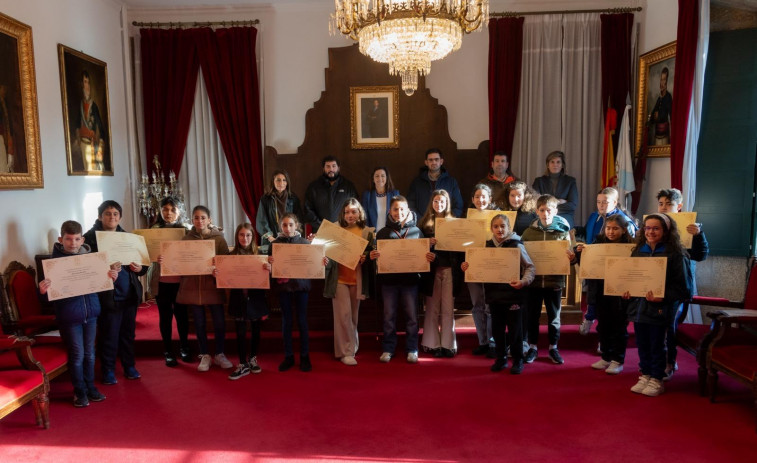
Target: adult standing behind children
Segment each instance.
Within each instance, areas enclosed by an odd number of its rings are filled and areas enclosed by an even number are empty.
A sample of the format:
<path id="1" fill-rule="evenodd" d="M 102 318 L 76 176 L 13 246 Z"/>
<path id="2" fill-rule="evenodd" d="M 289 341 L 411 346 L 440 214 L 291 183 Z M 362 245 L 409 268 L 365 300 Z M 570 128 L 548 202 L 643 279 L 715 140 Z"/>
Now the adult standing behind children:
<path id="1" fill-rule="evenodd" d="M 510 163 L 510 156 L 503 151 L 498 151 L 493 154 L 491 164 L 491 168 L 487 176 L 479 181 L 479 183 L 488 185 L 492 191 L 492 202 L 501 210 L 507 210 L 508 199 L 505 193 L 506 186 L 512 182 L 518 180 L 511 170 Z"/>
<path id="2" fill-rule="evenodd" d="M 451 176 L 443 166 L 444 161 L 442 151 L 437 148 L 432 148 L 426 151 L 424 163 L 425 167 L 421 168 L 419 174 L 411 183 L 407 199 L 410 210 L 416 213 L 426 210 L 435 190 L 444 190 L 448 192 L 451 199 L 451 203 L 452 213 L 457 217 L 462 217 L 464 204 L 457 180 Z"/>
<path id="3" fill-rule="evenodd" d="M 115 369 L 116 358 L 120 357 L 126 379 L 140 379 L 141 375 L 135 366 L 135 355 L 134 348 L 137 307 L 142 300 L 143 288 L 139 278 L 147 272 L 148 267 L 133 262 L 126 265 L 119 263 L 116 267 L 118 276 L 114 283 L 114 290 L 98 293 L 102 312 L 98 319 L 100 327 L 100 353 L 103 384 L 110 385 L 116 384 Z M 119 225 L 122 217 L 122 207 L 116 201 L 106 200 L 98 208 L 98 218 L 93 226 L 84 236 L 85 243 L 91 248 L 92 252 L 98 252 L 96 231 L 117 232 L 127 232 Z"/>
<path id="4" fill-rule="evenodd" d="M 90 401 L 97 402 L 105 400 L 106 396 L 99 392 L 94 383 L 95 342 L 97 319 L 101 312 L 99 301 L 95 293 L 57 300 L 53 303 L 57 322 L 63 341 L 67 349 L 69 375 L 74 389 L 73 405 L 79 408 L 88 406 Z M 90 252 L 90 247 L 84 243 L 81 224 L 74 221 L 67 221 L 62 224 L 58 242 L 53 245 L 52 258 L 86 254 Z M 39 283 L 40 294 L 46 294 L 52 283 L 48 278 Z M 115 282 L 119 273 L 112 268 L 107 274 Z"/>
<path id="5" fill-rule="evenodd" d="M 366 225 L 377 230 L 384 228 L 391 200 L 395 196 L 399 195 L 399 191 L 395 189 L 389 170 L 384 166 L 374 168 L 371 181 L 371 189 L 362 193 L 361 205 L 364 209 L 366 217 Z"/>
<path id="6" fill-rule="evenodd" d="M 352 182 L 340 175 L 340 169 L 338 159 L 333 156 L 325 156 L 322 161 L 323 174 L 308 185 L 305 196 L 305 221 L 311 224 L 313 233 L 317 232 L 322 220 L 337 221 L 341 207 L 348 198 L 357 198 L 358 194 Z"/>
<path id="7" fill-rule="evenodd" d="M 283 170 L 275 170 L 272 175 L 268 189 L 260 201 L 257 212 L 256 219 L 256 229 L 261 238 L 260 254 L 267 254 L 270 243 L 274 241 L 281 231 L 279 225 L 280 218 L 287 213 L 293 213 L 302 219 L 303 215 L 302 206 L 299 198 L 292 192 L 290 178 L 287 171 Z"/>
<path id="8" fill-rule="evenodd" d="M 533 188 L 539 193 L 543 195 L 548 194 L 554 196 L 557 200 L 557 214 L 568 222 L 570 228 L 574 228 L 574 216 L 578 201 L 578 190 L 575 178 L 565 173 L 566 166 L 565 155 L 562 151 L 554 151 L 549 153 L 546 159 L 546 170 L 544 175 L 535 179 L 533 183 Z"/>

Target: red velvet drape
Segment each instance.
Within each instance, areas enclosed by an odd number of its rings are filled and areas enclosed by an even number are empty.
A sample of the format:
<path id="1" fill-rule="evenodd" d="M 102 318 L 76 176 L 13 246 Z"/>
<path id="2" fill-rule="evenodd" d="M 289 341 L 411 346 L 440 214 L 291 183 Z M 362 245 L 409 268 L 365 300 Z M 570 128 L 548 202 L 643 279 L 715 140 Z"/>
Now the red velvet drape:
<path id="1" fill-rule="evenodd" d="M 489 67 L 488 71 L 489 103 L 490 161 L 494 152 L 501 150 L 511 155 L 512 151 L 520 91 L 524 17 L 491 19 L 489 23 Z"/>
<path id="2" fill-rule="evenodd" d="M 154 170 L 152 159 L 157 155 L 164 172 L 179 172 L 185 151 L 199 68 L 199 64 L 192 32 L 188 30 L 141 29 L 142 82 L 147 168 L 150 173 Z"/>
<path id="3" fill-rule="evenodd" d="M 198 52 L 212 111 L 236 190 L 243 208 L 248 217 L 254 218 L 259 200 L 264 190 L 263 180 L 260 109 L 256 56 L 255 50 L 257 29 L 240 27 L 214 30 L 208 29 L 195 29 Z"/>
<path id="4" fill-rule="evenodd" d="M 622 116 L 625 108 L 627 95 L 631 94 L 632 77 L 631 72 L 631 35 L 633 24 L 633 14 L 629 13 L 600 15 L 601 25 L 601 71 L 602 81 L 601 88 L 603 112 L 606 119 L 608 105 L 608 101 L 617 114 Z M 617 132 L 613 137 L 613 152 L 617 152 L 618 137 Z"/>
<path id="5" fill-rule="evenodd" d="M 691 101 L 696 63 L 696 54 L 699 30 L 699 0 L 679 0 L 674 87 L 671 121 L 671 186 L 682 190 L 682 174 Z"/>

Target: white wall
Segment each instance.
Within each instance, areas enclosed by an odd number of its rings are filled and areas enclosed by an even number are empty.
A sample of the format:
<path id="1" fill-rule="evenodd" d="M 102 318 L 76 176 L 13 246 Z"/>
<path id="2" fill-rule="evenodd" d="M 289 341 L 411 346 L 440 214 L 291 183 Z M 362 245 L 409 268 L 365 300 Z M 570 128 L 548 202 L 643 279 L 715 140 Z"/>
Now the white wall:
<path id="1" fill-rule="evenodd" d="M 91 214 L 96 215 L 97 198 L 113 199 L 121 203 L 125 211 L 124 225 L 129 229 L 132 225 L 132 204 L 129 177 L 129 154 L 127 146 L 124 71 L 121 41 L 120 4 L 111 0 L 72 0 L 60 1 L 38 0 L 0 0 L 0 11 L 32 27 L 35 63 L 44 188 L 35 190 L 0 191 L 0 202 L 2 206 L 2 224 L 0 228 L 0 268 L 4 269 L 10 261 L 17 260 L 27 265 L 32 263 L 35 254 L 48 252 L 57 236 L 61 222 L 70 219 L 81 221 L 86 231 L 92 224 Z M 67 175 L 66 157 L 57 48 L 58 42 L 106 62 L 108 66 L 111 130 L 114 177 L 84 177 Z M 84 198 L 95 197 L 95 204 L 85 206 Z"/>

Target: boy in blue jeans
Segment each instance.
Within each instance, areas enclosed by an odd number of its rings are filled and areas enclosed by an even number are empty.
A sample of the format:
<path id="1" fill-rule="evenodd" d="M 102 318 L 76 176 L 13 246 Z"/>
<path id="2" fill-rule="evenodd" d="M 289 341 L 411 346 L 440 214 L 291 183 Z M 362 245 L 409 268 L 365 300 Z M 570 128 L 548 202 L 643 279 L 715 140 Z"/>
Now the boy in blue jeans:
<path id="1" fill-rule="evenodd" d="M 94 385 L 95 340 L 97 321 L 100 311 L 99 299 L 96 293 L 62 299 L 54 302 L 55 312 L 61 335 L 68 351 L 68 368 L 74 389 L 73 406 L 78 407 L 87 407 L 90 401 L 99 402 L 106 398 Z M 90 249 L 84 242 L 81 225 L 74 221 L 67 221 L 62 224 L 58 242 L 54 244 L 52 257 L 56 258 L 89 253 Z M 40 294 L 46 294 L 51 285 L 51 280 L 45 279 L 39 284 Z M 114 281 L 117 277 L 117 272 L 111 269 L 107 275 Z"/>

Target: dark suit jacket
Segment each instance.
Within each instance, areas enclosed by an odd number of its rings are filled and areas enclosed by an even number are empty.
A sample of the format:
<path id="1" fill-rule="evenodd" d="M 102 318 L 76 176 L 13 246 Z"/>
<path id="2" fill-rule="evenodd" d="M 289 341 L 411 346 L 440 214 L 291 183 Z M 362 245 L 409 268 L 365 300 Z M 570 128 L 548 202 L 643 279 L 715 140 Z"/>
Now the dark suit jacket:
<path id="1" fill-rule="evenodd" d="M 365 210 L 366 216 L 367 226 L 372 227 L 376 227 L 377 221 L 377 215 L 378 213 L 376 205 L 376 190 L 364 191 L 361 200 L 361 204 Z M 400 194 L 398 190 L 392 190 L 387 192 L 386 198 L 386 212 L 389 212 L 391 198 Z"/>

